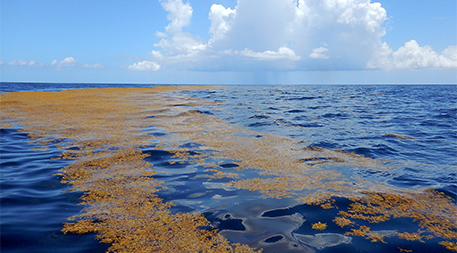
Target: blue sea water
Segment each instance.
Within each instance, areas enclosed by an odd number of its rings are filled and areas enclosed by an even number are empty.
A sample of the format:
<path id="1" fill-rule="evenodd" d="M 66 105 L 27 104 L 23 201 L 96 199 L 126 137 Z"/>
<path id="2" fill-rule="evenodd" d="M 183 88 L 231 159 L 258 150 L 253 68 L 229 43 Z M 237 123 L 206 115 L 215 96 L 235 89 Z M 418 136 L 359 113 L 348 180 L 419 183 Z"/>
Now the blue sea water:
<path id="1" fill-rule="evenodd" d="M 435 188 L 456 199 L 457 193 L 457 85 L 287 85 L 229 86 L 201 91 L 185 91 L 184 94 L 213 101 L 221 102 L 217 110 L 211 107 L 201 108 L 204 112 L 224 119 L 232 124 L 239 125 L 259 132 L 289 137 L 309 147 L 314 146 L 330 149 L 338 149 L 374 158 L 403 161 L 404 166 L 388 173 L 373 173 L 368 170 L 360 170 L 360 176 L 368 180 L 383 182 L 401 188 Z M 411 249 L 415 252 L 446 252 L 442 246 L 437 245 L 438 240 L 431 240 L 426 243 L 412 242 L 391 238 L 386 239 L 387 244 L 375 244 L 363 238 L 352 236 L 351 241 L 331 246 L 328 241 L 344 240 L 332 234 L 319 236 L 330 236 L 325 247 L 316 243 L 300 245 L 297 234 L 305 241 L 310 239 L 305 236 L 309 231 L 295 222 L 299 218 L 311 222 L 335 217 L 337 210 L 297 204 L 292 199 L 263 199 L 259 193 L 240 190 L 227 190 L 220 184 L 208 184 L 197 176 L 204 171 L 183 164 L 177 171 L 175 166 L 172 175 L 162 177 L 169 188 L 158 195 L 166 201 L 176 202 L 178 211 L 200 211 L 231 240 L 243 243 L 262 240 L 256 244 L 266 248 L 266 252 L 309 252 L 314 250 L 321 252 L 399 252 L 398 247 Z M 1 252 L 105 252 L 108 245 L 98 243 L 93 234 L 79 235 L 63 235 L 60 231 L 67 218 L 78 213 L 82 208 L 78 203 L 82 193 L 72 192 L 53 175 L 68 164 L 68 160 L 53 160 L 63 151 L 51 146 L 45 150 L 30 141 L 28 135 L 13 129 L 1 129 L 0 150 Z M 1 83 L 0 92 L 26 91 L 30 90 L 53 91 L 75 88 L 141 87 L 154 87 L 150 85 L 130 84 L 89 84 Z M 150 148 L 144 150 L 152 155 L 148 159 L 156 165 L 167 169 L 172 158 L 171 154 Z M 341 232 L 340 228 L 334 225 L 328 229 L 335 233 Z M 284 246 L 293 240 L 298 245 Z M 406 222 L 413 232 L 418 229 Z"/>

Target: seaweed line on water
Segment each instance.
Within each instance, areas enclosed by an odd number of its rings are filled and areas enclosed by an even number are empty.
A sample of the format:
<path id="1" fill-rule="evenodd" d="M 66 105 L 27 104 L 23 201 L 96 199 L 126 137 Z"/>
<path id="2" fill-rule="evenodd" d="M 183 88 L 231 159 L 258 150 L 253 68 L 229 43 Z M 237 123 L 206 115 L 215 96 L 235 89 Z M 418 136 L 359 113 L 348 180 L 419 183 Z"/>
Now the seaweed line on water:
<path id="1" fill-rule="evenodd" d="M 393 236 L 372 232 L 363 222 L 378 223 L 400 218 L 413 218 L 421 228 L 418 232 L 399 231 L 394 234 L 400 239 L 422 241 L 442 237 L 441 245 L 452 251 L 456 251 L 457 229 L 457 210 L 452 198 L 434 190 L 414 191 L 394 187 L 384 183 L 373 183 L 358 177 L 345 175 L 335 169 L 343 167 L 362 168 L 383 171 L 391 169 L 390 161 L 369 158 L 351 153 L 315 147 L 303 147 L 293 139 L 262 133 L 262 138 L 256 138 L 259 134 L 251 130 L 229 124 L 215 116 L 206 113 L 198 107 L 209 106 L 217 108 L 217 103 L 182 95 L 176 92 L 186 90 L 207 89 L 211 87 L 160 87 L 148 89 L 101 89 L 67 90 L 59 92 L 25 92 L 0 94 L 2 110 L 1 115 L 2 128 L 18 125 L 35 140 L 43 145 L 55 144 L 64 150 L 60 158 L 75 160 L 58 174 L 64 183 L 72 184 L 73 190 L 85 192 L 81 203 L 88 206 L 78 215 L 70 218 L 71 222 L 64 224 L 63 232 L 82 233 L 95 232 L 100 242 L 111 243 L 109 251 L 118 252 L 165 251 L 181 251 L 248 252 L 255 251 L 248 246 L 229 242 L 199 213 L 174 213 L 169 210 L 173 203 L 162 201 L 156 193 L 165 188 L 162 182 L 153 178 L 157 172 L 152 164 L 144 160 L 149 156 L 141 151 L 155 142 L 155 148 L 169 152 L 183 161 L 208 167 L 208 180 L 229 178 L 228 186 L 262 193 L 265 197 L 282 198 L 292 198 L 309 205 L 316 205 L 325 209 L 338 208 L 334 202 L 334 198 L 347 198 L 353 203 L 345 210 L 340 210 L 333 221 L 340 227 L 356 227 L 348 230 L 347 235 L 364 237 L 372 241 L 385 243 L 384 237 Z M 228 172 L 214 160 L 231 159 L 236 165 L 236 172 Z M 242 178 L 242 171 L 252 169 L 260 171 L 257 178 Z M 165 135 L 155 135 L 147 130 L 152 128 L 167 131 Z M 328 224 L 318 222 L 315 229 L 326 229 Z M 199 145 L 191 148 L 183 147 L 182 143 L 195 143 Z M 388 134 L 401 139 L 411 138 Z"/>

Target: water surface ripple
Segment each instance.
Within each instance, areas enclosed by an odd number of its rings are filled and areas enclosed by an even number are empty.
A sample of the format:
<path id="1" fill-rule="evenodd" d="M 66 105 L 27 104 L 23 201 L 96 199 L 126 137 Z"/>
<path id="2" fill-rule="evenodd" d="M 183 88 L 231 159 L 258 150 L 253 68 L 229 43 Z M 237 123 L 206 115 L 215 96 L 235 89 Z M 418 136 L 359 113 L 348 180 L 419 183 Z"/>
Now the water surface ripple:
<path id="1" fill-rule="evenodd" d="M 219 102 L 218 106 L 201 106 L 200 112 L 222 118 L 235 125 L 239 125 L 259 132 L 256 138 L 262 138 L 262 134 L 273 134 L 292 138 L 305 148 L 314 147 L 350 152 L 376 159 L 387 159 L 392 161 L 392 169 L 387 171 L 358 170 L 356 175 L 372 182 L 378 182 L 405 189 L 436 189 L 456 199 L 457 193 L 457 86 L 452 85 L 368 86 L 298 86 L 277 85 L 273 86 L 231 86 L 221 89 L 186 91 L 182 94 Z M 411 242 L 387 236 L 395 232 L 395 228 L 405 228 L 412 233 L 420 228 L 406 218 L 379 224 L 370 224 L 372 229 L 385 234 L 387 243 L 375 244 L 364 238 L 344 235 L 345 230 L 335 225 L 331 219 L 337 215 L 338 210 L 306 205 L 289 198 L 281 199 L 263 198 L 259 192 L 242 190 L 226 185 L 231 179 L 225 178 L 208 181 L 204 175 L 208 170 L 200 165 L 183 162 L 168 152 L 156 149 L 153 144 L 142 151 L 150 156 L 145 159 L 153 164 L 159 173 L 154 177 L 163 181 L 169 189 L 159 192 L 159 197 L 177 204 L 172 211 L 181 212 L 199 211 L 230 240 L 264 248 L 266 252 L 355 252 L 399 252 L 399 248 L 418 252 L 435 252 L 444 251 L 437 238 L 426 242 Z M 14 128 L 1 129 L 0 147 L 1 189 L 1 252 L 104 252 L 109 245 L 101 244 L 96 241 L 93 234 L 79 235 L 63 235 L 60 231 L 67 218 L 80 212 L 82 208 L 79 204 L 82 192 L 67 192 L 68 186 L 62 184 L 54 174 L 68 164 L 69 160 L 54 160 L 62 151 L 50 145 L 47 149 L 31 142 L 28 136 Z M 236 172 L 247 178 L 255 177 L 258 171 L 250 170 L 238 172 L 236 160 L 216 161 L 225 172 Z M 42 90 L 52 91 L 80 87 L 80 85 L 47 84 Z M 309 225 L 319 221 L 327 222 L 329 232 L 312 230 Z M 40 84 L 29 85 L 23 84 L 15 89 L 19 91 L 30 89 L 40 90 Z M 346 198 L 336 198 L 336 206 L 347 207 L 351 204 Z M 14 84 L 2 85 L 2 92 L 15 91 Z M 183 143 L 183 147 L 196 147 L 196 143 Z M 166 135 L 157 131 L 156 136 Z"/>

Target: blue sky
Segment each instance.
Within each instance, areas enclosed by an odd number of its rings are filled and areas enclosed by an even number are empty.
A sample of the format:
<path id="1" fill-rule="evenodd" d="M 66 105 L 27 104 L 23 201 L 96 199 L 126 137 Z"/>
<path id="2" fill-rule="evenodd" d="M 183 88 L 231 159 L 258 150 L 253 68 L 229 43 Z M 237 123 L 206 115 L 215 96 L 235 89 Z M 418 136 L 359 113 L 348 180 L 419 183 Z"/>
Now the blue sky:
<path id="1" fill-rule="evenodd" d="M 58 82 L 90 82 L 200 84 L 353 83 L 457 83 L 457 0 L 420 1 L 408 0 L 383 0 L 379 1 L 359 0 L 188 0 L 145 0 L 123 1 L 82 0 L 78 1 L 62 0 L 0 0 L 1 20 L 0 55 L 1 81 Z"/>

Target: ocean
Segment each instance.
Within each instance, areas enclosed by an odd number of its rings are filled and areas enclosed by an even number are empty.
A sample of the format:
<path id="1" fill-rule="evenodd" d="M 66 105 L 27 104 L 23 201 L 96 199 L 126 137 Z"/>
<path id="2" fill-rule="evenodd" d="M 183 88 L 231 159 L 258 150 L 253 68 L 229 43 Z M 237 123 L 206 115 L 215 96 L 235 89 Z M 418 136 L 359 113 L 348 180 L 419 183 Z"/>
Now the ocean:
<path id="1" fill-rule="evenodd" d="M 240 85 L 210 86 L 113 84 L 1 83 L 0 196 L 1 252 L 138 252 L 142 251 L 189 252 L 244 249 L 268 252 L 457 252 L 457 85 Z"/>

